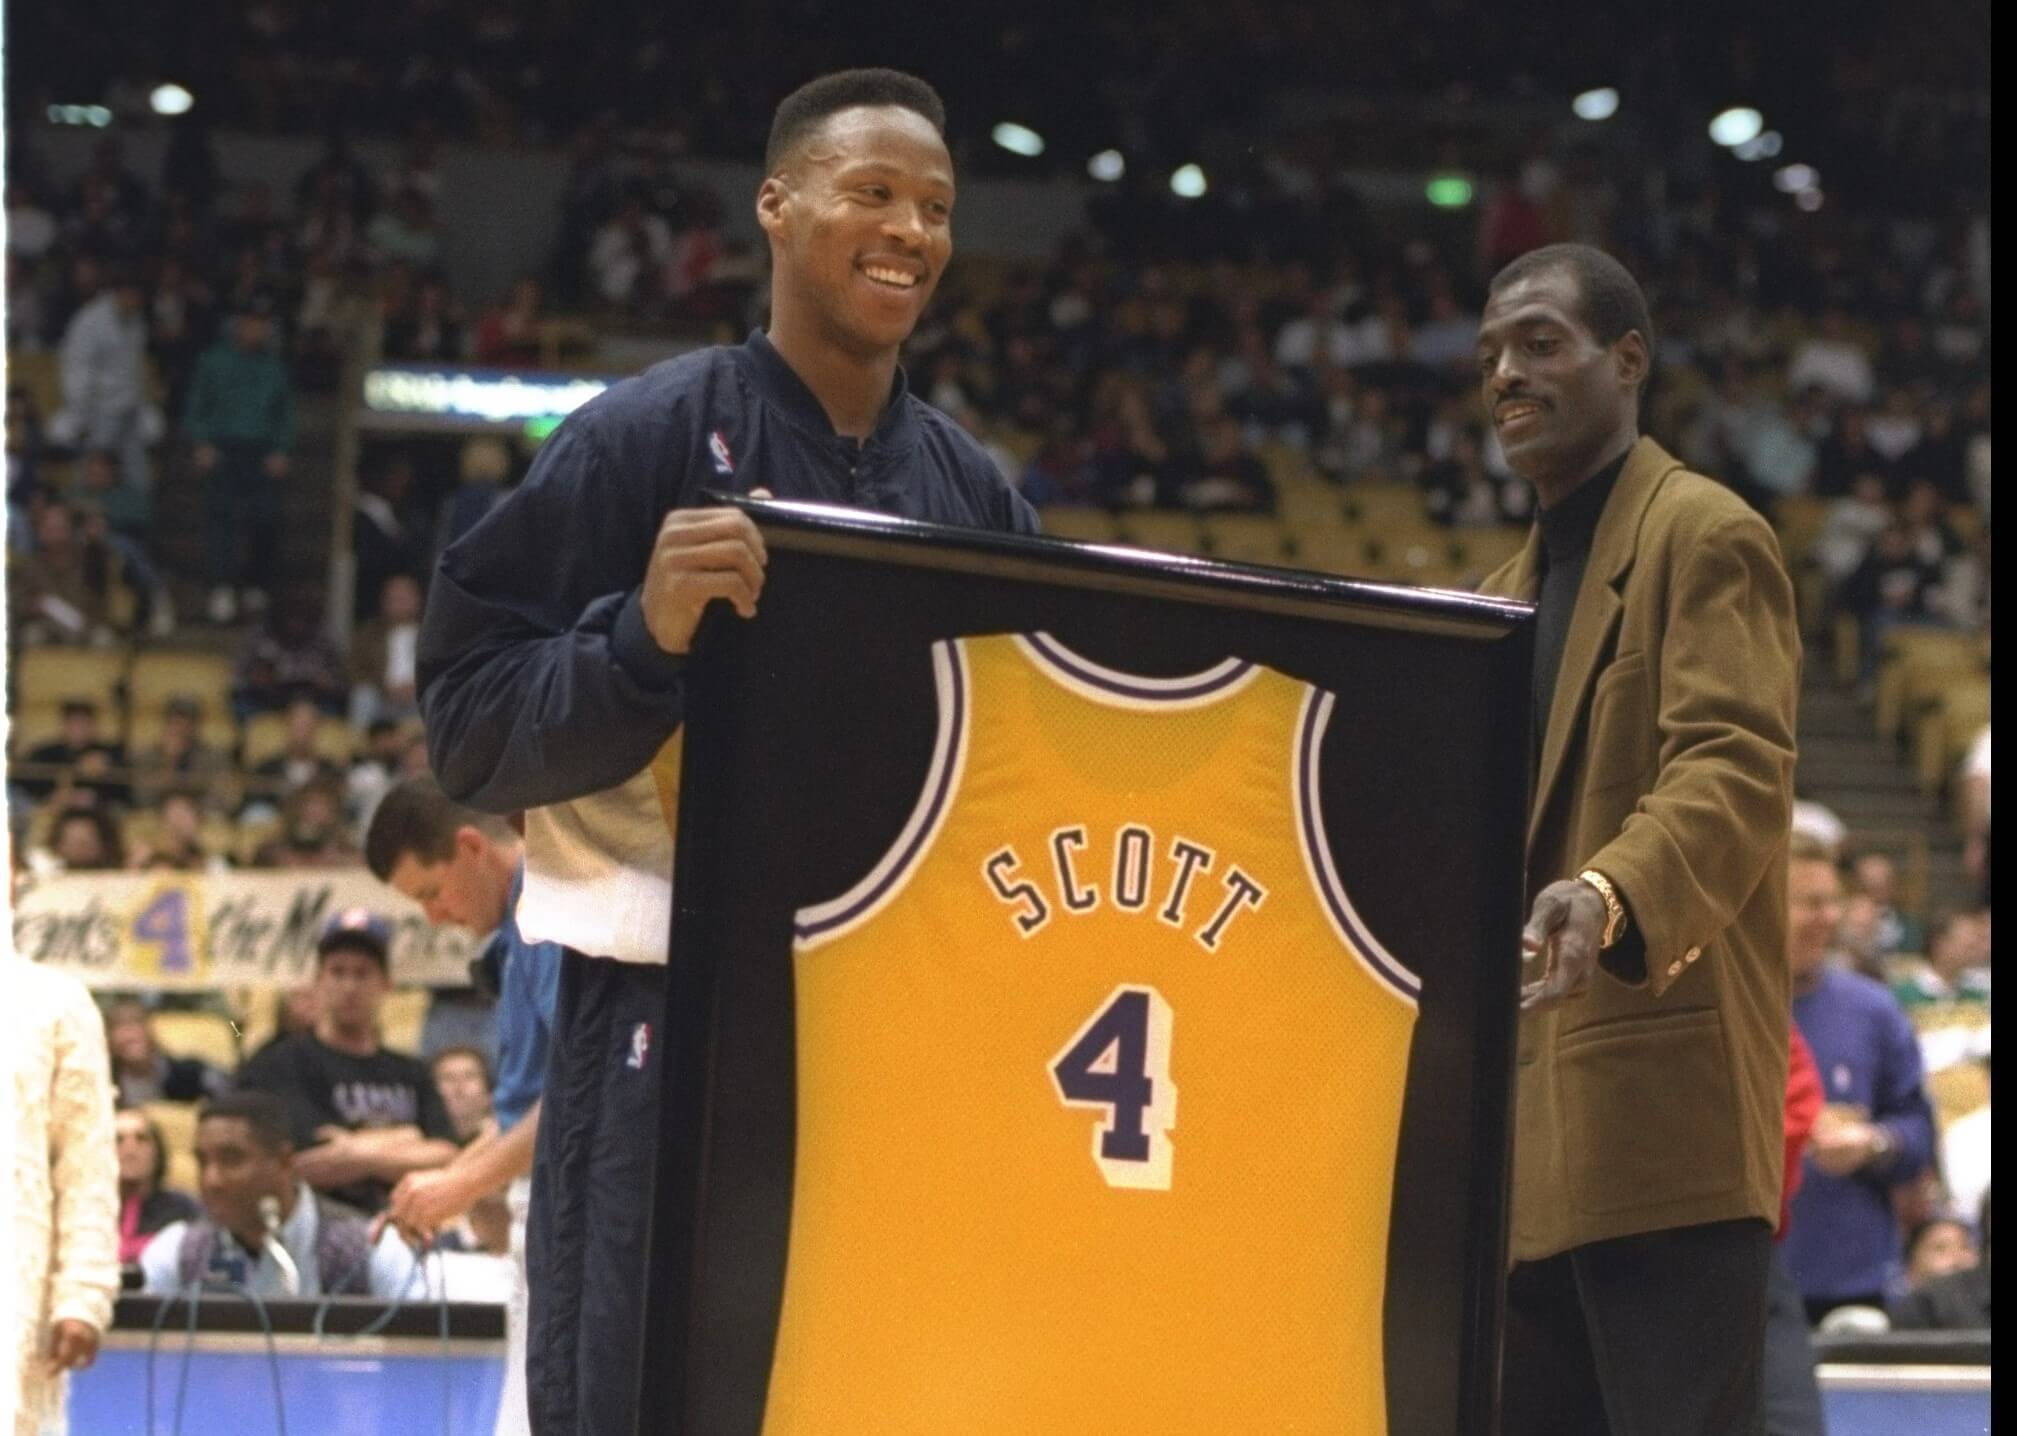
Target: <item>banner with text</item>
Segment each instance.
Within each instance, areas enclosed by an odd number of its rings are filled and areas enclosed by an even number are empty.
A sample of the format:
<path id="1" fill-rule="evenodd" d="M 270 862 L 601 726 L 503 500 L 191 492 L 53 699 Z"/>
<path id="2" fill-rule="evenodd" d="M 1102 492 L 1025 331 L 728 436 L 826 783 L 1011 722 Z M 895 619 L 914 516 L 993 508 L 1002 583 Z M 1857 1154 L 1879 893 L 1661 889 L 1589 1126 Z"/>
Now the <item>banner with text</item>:
<path id="1" fill-rule="evenodd" d="M 391 972 L 394 983 L 407 986 L 465 985 L 477 941 L 460 929 L 430 925 L 418 907 L 361 869 L 221 874 L 105 873 L 68 874 L 29 883 L 15 895 L 14 940 L 22 956 L 71 971 L 95 988 L 205 988 L 253 984 L 289 985 L 313 975 L 316 936 L 331 917 L 351 907 L 367 908 L 392 924 Z"/>

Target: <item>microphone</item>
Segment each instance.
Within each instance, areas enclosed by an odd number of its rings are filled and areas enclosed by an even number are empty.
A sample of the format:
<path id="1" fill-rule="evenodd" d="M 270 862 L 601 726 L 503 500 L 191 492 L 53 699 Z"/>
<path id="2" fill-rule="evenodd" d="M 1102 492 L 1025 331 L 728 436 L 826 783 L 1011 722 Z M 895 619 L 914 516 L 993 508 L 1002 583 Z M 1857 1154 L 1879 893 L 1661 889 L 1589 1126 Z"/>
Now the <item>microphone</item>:
<path id="1" fill-rule="evenodd" d="M 280 1204 L 278 1198 L 270 1194 L 259 1198 L 258 1211 L 268 1238 L 267 1250 L 271 1252 L 281 1273 L 284 1290 L 287 1296 L 298 1296 L 300 1288 L 300 1277 L 298 1267 L 282 1238 Z"/>

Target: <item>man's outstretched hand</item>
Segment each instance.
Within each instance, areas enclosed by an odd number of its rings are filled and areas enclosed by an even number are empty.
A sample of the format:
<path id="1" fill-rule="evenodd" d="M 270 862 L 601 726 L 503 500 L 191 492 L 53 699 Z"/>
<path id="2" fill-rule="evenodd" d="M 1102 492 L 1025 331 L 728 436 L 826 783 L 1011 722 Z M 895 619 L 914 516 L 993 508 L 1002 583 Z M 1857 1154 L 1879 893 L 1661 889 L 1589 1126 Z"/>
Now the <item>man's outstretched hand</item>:
<path id="1" fill-rule="evenodd" d="M 1582 995 L 1587 989 L 1597 961 L 1608 912 L 1602 896 L 1588 883 L 1576 879 L 1554 882 L 1538 894 L 1522 936 L 1522 962 L 1541 961 L 1540 977 L 1522 985 L 1522 1011 L 1542 1011 Z"/>

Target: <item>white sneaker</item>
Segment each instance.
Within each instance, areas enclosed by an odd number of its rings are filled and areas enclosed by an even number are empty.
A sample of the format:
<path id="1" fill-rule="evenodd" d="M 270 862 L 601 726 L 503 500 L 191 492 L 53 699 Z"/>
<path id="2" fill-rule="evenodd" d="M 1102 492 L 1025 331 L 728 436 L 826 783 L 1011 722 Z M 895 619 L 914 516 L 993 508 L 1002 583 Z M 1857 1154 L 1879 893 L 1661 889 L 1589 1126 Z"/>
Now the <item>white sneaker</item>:
<path id="1" fill-rule="evenodd" d="M 249 617 L 264 614 L 268 606 L 268 596 L 264 590 L 256 587 L 250 587 L 243 590 L 241 596 L 242 606 Z"/>
<path id="2" fill-rule="evenodd" d="M 237 616 L 237 598 L 230 587 L 220 586 L 212 589 L 207 606 L 207 615 L 212 623 L 220 626 L 231 624 Z"/>

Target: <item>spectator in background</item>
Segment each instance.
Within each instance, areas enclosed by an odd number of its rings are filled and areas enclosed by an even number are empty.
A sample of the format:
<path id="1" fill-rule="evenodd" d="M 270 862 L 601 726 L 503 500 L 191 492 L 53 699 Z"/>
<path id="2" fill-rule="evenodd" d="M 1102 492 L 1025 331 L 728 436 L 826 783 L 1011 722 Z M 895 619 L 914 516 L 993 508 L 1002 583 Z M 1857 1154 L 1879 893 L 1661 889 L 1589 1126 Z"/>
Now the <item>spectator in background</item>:
<path id="1" fill-rule="evenodd" d="M 512 368 L 531 368 L 540 365 L 542 354 L 542 328 L 544 321 L 542 290 L 537 279 L 527 276 L 515 281 L 506 301 L 485 311 L 479 320 L 474 343 L 474 360 L 478 365 Z"/>
<path id="2" fill-rule="evenodd" d="M 1979 1214 L 1980 1254 L 1976 1264 L 1932 1280 L 1903 1298 L 1891 1311 L 1893 1327 L 1900 1330 L 1975 1330 L 1987 1333 L 1992 1329 L 1990 1262 L 1990 1195 L 1985 1189 Z"/>
<path id="3" fill-rule="evenodd" d="M 405 188 L 396 194 L 390 207 L 380 212 L 367 227 L 365 239 L 369 254 L 377 264 L 398 260 L 422 271 L 433 269 L 440 259 L 440 240 L 432 203 L 428 196 L 415 189 Z"/>
<path id="4" fill-rule="evenodd" d="M 258 764 L 251 773 L 262 791 L 287 797 L 311 783 L 341 781 L 344 775 L 342 767 L 324 754 L 319 745 L 324 713 L 313 697 L 304 695 L 290 701 L 285 711 L 286 734 L 282 750 Z"/>
<path id="5" fill-rule="evenodd" d="M 472 1046 L 458 1045 L 443 1049 L 433 1056 L 431 1068 L 436 1086 L 456 1133 L 456 1140 L 465 1146 L 482 1132 L 492 1117 L 492 1099 L 489 1063 L 481 1051 Z"/>
<path id="6" fill-rule="evenodd" d="M 1922 1290 L 1933 1281 L 1976 1266 L 1979 1259 L 1973 1235 L 1965 1221 L 1943 1212 L 1920 1223 L 1908 1234 L 1905 1244 L 1904 1290 L 1909 1293 Z"/>
<path id="7" fill-rule="evenodd" d="M 385 719 L 376 719 L 367 724 L 364 745 L 354 758 L 345 780 L 345 805 L 352 822 L 352 831 L 360 841 L 378 801 L 399 775 L 402 751 L 417 723 L 410 727 Z"/>
<path id="8" fill-rule="evenodd" d="M 313 1032 L 285 1038 L 246 1063 L 239 1074 L 240 1088 L 272 1093 L 286 1101 L 298 1175 L 317 1190 L 369 1213 L 381 1209 L 393 1183 L 408 1172 L 440 1166 L 455 1156 L 453 1129 L 427 1068 L 415 1058 L 384 1049 L 379 1039 L 379 1015 L 389 991 L 390 925 L 363 909 L 350 909 L 330 920 L 318 942 L 316 976 L 318 1015 Z"/>
<path id="9" fill-rule="evenodd" d="M 513 453 L 497 438 L 475 438 L 463 442 L 455 489 L 442 502 L 442 513 L 436 522 L 433 551 L 440 553 L 474 526 L 504 494 L 504 480 L 509 480 Z"/>
<path id="10" fill-rule="evenodd" d="M 105 810 L 95 807 L 82 807 L 58 813 L 50 841 L 50 851 L 60 871 L 69 872 L 119 871 L 125 867 L 125 853 L 117 823 Z"/>
<path id="11" fill-rule="evenodd" d="M 384 333 L 384 351 L 387 358 L 412 362 L 455 362 L 461 360 L 465 329 L 460 312 L 451 302 L 446 278 L 437 271 L 423 273 L 407 306 L 387 317 Z"/>
<path id="12" fill-rule="evenodd" d="M 187 694 L 177 694 L 166 703 L 157 741 L 139 751 L 133 764 L 137 794 L 143 802 L 158 802 L 167 789 L 187 789 L 202 794 L 206 806 L 225 807 L 228 796 L 218 790 L 219 781 L 233 770 L 229 756 L 202 738 L 203 706 L 200 700 Z"/>
<path id="13" fill-rule="evenodd" d="M 359 854 L 344 826 L 340 781 L 325 777 L 310 781 L 287 796 L 281 805 L 279 833 L 260 846 L 254 856 L 255 866 L 288 869 L 305 869 L 355 866 Z"/>
<path id="14" fill-rule="evenodd" d="M 61 787 L 89 793 L 96 802 L 121 803 L 131 800 L 126 783 L 114 774 L 126 764 L 123 746 L 102 736 L 99 726 L 99 707 L 95 700 L 72 696 L 60 704 L 60 731 L 56 738 L 30 748 L 23 757 L 30 771 L 14 779 L 27 795 L 39 800 L 51 797 Z"/>
<path id="15" fill-rule="evenodd" d="M 1907 1008 L 1936 1003 L 1989 1003 L 1991 990 L 1991 927 L 1988 913 L 1953 912 L 1938 920 L 1924 961 L 1908 965 L 1891 984 L 1894 997 Z"/>
<path id="16" fill-rule="evenodd" d="M 425 1284 L 417 1282 L 415 1255 L 391 1233 L 374 1243 L 365 1214 L 314 1192 L 298 1171 L 302 1162 L 290 1137 L 286 1104 L 265 1092 L 238 1091 L 210 1100 L 199 1115 L 196 1142 L 202 1201 L 201 1216 L 165 1226 L 141 1251 L 144 1291 L 161 1296 L 198 1284 L 221 1283 L 266 1299 L 365 1294 L 378 1299 L 427 1298 Z M 261 1206 L 269 1201 L 278 1207 L 280 1244 L 290 1255 L 291 1277 L 275 1257 Z"/>
<path id="17" fill-rule="evenodd" d="M 318 592 L 304 588 L 286 594 L 268 616 L 266 624 L 247 639 L 234 667 L 231 699 L 240 722 L 257 713 L 282 710 L 296 699 L 305 696 L 326 714 L 341 716 L 348 696 L 348 677 L 342 653 L 323 629 L 322 601 Z"/>
<path id="18" fill-rule="evenodd" d="M 1900 1255 L 1899 1231 L 1892 1211 L 1891 1190 L 1922 1172 L 1932 1160 L 1933 1121 L 1922 1083 L 1922 1065 L 1916 1037 L 1895 1001 L 1880 984 L 1840 968 L 1830 959 L 1842 903 L 1841 881 L 1833 860 L 1818 845 L 1797 835 L 1792 840 L 1789 879 L 1789 961 L 1793 980 L 1795 1021 L 1813 1053 L 1827 1101 L 1813 1129 L 1802 1187 L 1794 1201 L 1785 1255 L 1815 1323 L 1836 1307 L 1852 1305 L 1884 1306 L 1883 1294 Z"/>
<path id="19" fill-rule="evenodd" d="M 1246 445 L 1240 421 L 1230 414 L 1220 414 L 1205 424 L 1197 476 L 1183 485 L 1179 494 L 1184 507 L 1201 511 L 1267 513 L 1275 509 L 1275 490 L 1263 463 Z"/>
<path id="20" fill-rule="evenodd" d="M 1901 953 L 1918 954 L 1926 951 L 1926 926 L 1919 918 L 1900 912 L 1896 905 L 1897 876 L 1895 863 L 1888 853 L 1868 852 L 1855 858 L 1852 873 L 1857 892 L 1871 902 L 1876 910 L 1877 935 L 1876 952 L 1881 959 Z"/>
<path id="21" fill-rule="evenodd" d="M 5 577 L 13 644 L 70 644 L 106 647 L 115 641 L 110 612 L 113 588 L 118 575 L 117 560 L 99 531 L 96 535 L 67 502 L 43 498 L 32 509 L 33 547 L 28 554 L 10 559 Z"/>
<path id="22" fill-rule="evenodd" d="M 10 954 L 0 958 L 0 972 L 13 1020 L 6 1038 L 14 1072 L 9 1248 L 11 1252 L 9 1312 L 17 1434 L 65 1430 L 66 1374 L 93 1364 L 118 1291 L 118 1172 L 104 1030 L 89 993 L 75 976 Z"/>
<path id="23" fill-rule="evenodd" d="M 169 1155 L 160 1128 L 143 1110 L 123 1105 L 114 1118 L 119 1190 L 118 1259 L 123 1266 L 137 1263 L 143 1249 L 154 1235 L 170 1224 L 194 1219 L 200 1210 L 196 1202 L 186 1194 L 164 1188 Z"/>
<path id="24" fill-rule="evenodd" d="M 366 621 L 381 598 L 386 582 L 396 575 L 418 575 L 425 566 L 424 540 L 410 527 L 403 509 L 414 481 L 412 459 L 401 450 L 363 473 L 356 495 L 351 528 L 354 563 L 352 622 Z"/>
<path id="25" fill-rule="evenodd" d="M 1941 580 L 1941 568 L 1920 553 L 1911 528 L 1902 518 L 1893 518 L 1878 536 L 1870 552 L 1843 583 L 1840 595 L 1841 606 L 1857 620 L 1860 632 L 1861 694 L 1866 701 L 1874 696 L 1874 683 L 1886 636 L 1897 627 L 1929 624 L 1937 621 L 1931 600 Z"/>
<path id="26" fill-rule="evenodd" d="M 229 1084 L 228 1076 L 196 1058 L 171 1058 L 159 1050 L 153 1038 L 147 1008 L 135 997 L 115 998 L 107 1007 L 104 1022 L 111 1074 L 121 1107 L 140 1107 L 155 1101 L 195 1102 L 225 1090 Z"/>
<path id="27" fill-rule="evenodd" d="M 351 723 L 360 729 L 380 719 L 401 722 L 418 716 L 414 659 L 424 598 L 418 580 L 407 574 L 395 574 L 385 580 L 374 616 L 357 630 L 351 646 Z"/>
<path id="28" fill-rule="evenodd" d="M 1797 392 L 1810 387 L 1819 388 L 1841 402 L 1858 406 L 1868 404 L 1874 392 L 1875 378 L 1868 350 L 1851 335 L 1848 314 L 1842 307 L 1831 305 L 1823 311 L 1818 331 L 1796 350 L 1785 379 L 1788 392 Z"/>
<path id="29" fill-rule="evenodd" d="M 169 791 L 162 794 L 154 808 L 152 829 L 140 848 L 131 858 L 131 866 L 140 870 L 163 869 L 174 871 L 221 873 L 229 870 L 229 860 L 221 853 L 212 851 L 204 837 L 202 800 L 199 794 L 187 791 Z"/>
<path id="30" fill-rule="evenodd" d="M 667 272 L 674 259 L 673 234 L 663 218 L 646 210 L 641 197 L 634 193 L 626 193 L 614 215 L 599 229 L 589 249 L 588 263 L 593 289 L 602 302 L 614 307 L 655 306 L 665 294 Z"/>
<path id="31" fill-rule="evenodd" d="M 241 602 L 254 614 L 263 610 L 277 572 L 282 483 L 289 473 L 295 426 L 292 390 L 285 365 L 271 350 L 270 304 L 261 301 L 242 307 L 232 320 L 230 339 L 220 339 L 199 361 L 185 407 L 182 431 L 192 444 L 195 467 L 204 478 L 208 577 L 212 586 L 207 613 L 214 624 L 233 623 Z"/>
<path id="32" fill-rule="evenodd" d="M 1991 1169 L 1992 1101 L 1985 1101 L 1981 1106 L 1948 1122 L 1941 1139 L 1940 1164 L 1949 1203 L 1956 1211 L 1976 1211 L 1985 1200 L 1990 1187 Z M 1981 1060 L 1986 1081 L 1990 1074 L 1990 1058 L 1985 1054 Z"/>
<path id="33" fill-rule="evenodd" d="M 151 537 L 151 494 L 134 490 L 120 483 L 117 457 L 111 450 L 95 449 L 87 451 L 80 460 L 78 480 L 69 497 L 89 539 L 102 546 L 116 562 L 118 576 L 133 594 L 151 635 L 161 639 L 172 635 L 174 623 L 170 595 L 146 549 Z"/>
<path id="34" fill-rule="evenodd" d="M 124 263 L 108 268 L 105 289 L 77 311 L 66 328 L 61 347 L 63 407 L 50 421 L 50 437 L 75 447 L 112 450 L 120 456 L 121 480 L 134 503 L 146 504 L 153 488 L 147 448 L 162 437 L 166 425 L 148 398 L 146 362 L 148 339 L 143 286 L 136 270 Z"/>

